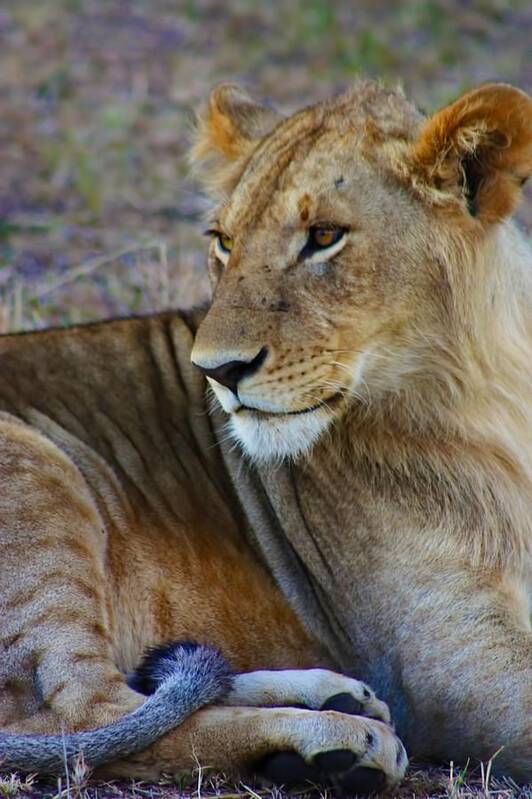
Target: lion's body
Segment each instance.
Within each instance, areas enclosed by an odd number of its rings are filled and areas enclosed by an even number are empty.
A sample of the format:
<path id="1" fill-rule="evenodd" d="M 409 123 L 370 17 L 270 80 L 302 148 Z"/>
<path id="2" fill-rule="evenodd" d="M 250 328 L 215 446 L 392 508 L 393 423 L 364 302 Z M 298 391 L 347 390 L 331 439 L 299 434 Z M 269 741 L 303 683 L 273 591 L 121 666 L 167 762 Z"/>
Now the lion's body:
<path id="1" fill-rule="evenodd" d="M 119 675 L 136 667 L 144 647 L 172 639 L 192 639 L 218 646 L 238 671 L 337 665 L 365 680 L 389 703 L 400 734 L 416 755 L 449 759 L 487 758 L 504 746 L 495 763 L 521 780 L 532 776 L 532 554 L 531 381 L 531 255 L 519 233 L 506 221 L 514 184 L 475 183 L 474 215 L 468 216 L 446 160 L 429 168 L 434 133 L 402 98 L 364 84 L 343 102 L 305 110 L 265 135 L 248 102 L 242 119 L 254 121 L 252 139 L 240 134 L 228 144 L 227 98 L 217 97 L 204 135 L 229 161 L 214 182 L 228 193 L 215 222 L 233 242 L 231 252 L 211 257 L 215 298 L 193 341 L 193 323 L 173 314 L 0 339 L 1 521 L 2 550 L 1 603 L 0 727 L 34 732 L 99 725 L 141 702 Z M 273 748 L 310 752 L 292 736 L 310 720 L 266 710 L 229 712 L 231 708 L 202 711 L 182 727 L 182 738 L 170 737 L 118 773 L 145 773 L 185 762 L 189 736 L 215 765 L 236 765 Z M 345 241 L 330 260 L 299 254 L 308 223 L 335 220 Z M 191 351 L 232 420 L 218 409 L 207 412 L 204 381 L 190 361 Z M 333 740 L 342 741 L 345 714 L 321 714 Z M 252 364 L 234 386 L 235 364 Z M 232 438 L 257 462 L 250 465 Z"/>
<path id="2" fill-rule="evenodd" d="M 284 666 L 285 643 L 275 629 L 296 626 L 285 603 L 243 538 L 241 513 L 222 463 L 206 407 L 203 381 L 190 364 L 191 333 L 183 319 L 165 316 L 142 320 L 127 320 L 78 328 L 3 338 L 0 343 L 2 382 L 0 409 L 26 423 L 23 427 L 3 415 L 4 442 L 0 456 L 3 486 L 2 517 L 24 519 L 3 546 L 2 598 L 12 610 L 3 616 L 3 634 L 8 643 L 17 639 L 24 654 L 24 634 L 38 617 L 38 627 L 66 629 L 70 618 L 95 623 L 89 608 L 92 602 L 103 602 L 107 631 L 95 629 L 95 641 L 112 647 L 113 661 L 124 674 L 134 670 L 146 648 L 168 640 L 208 641 L 222 648 L 238 671 Z M 81 503 L 84 516 L 97 537 L 85 545 L 70 517 L 72 502 Z M 22 574 L 17 584 L 10 579 L 22 555 L 28 567 L 28 587 Z M 50 598 L 57 594 L 58 606 L 41 607 L 47 585 Z M 46 492 L 46 506 L 33 507 L 39 490 Z M 274 627 L 266 648 L 261 627 Z M 294 637 L 294 651 L 304 646 L 305 634 Z M 65 662 L 57 663 L 57 677 L 60 681 Z M 85 553 L 97 560 L 89 571 Z M 48 535 L 39 535 L 49 517 Z M 21 712 L 21 693 L 17 697 L 17 715 Z M 50 684 L 43 698 L 58 689 Z M 113 388 L 107 384 L 112 363 Z M 80 654 L 95 655 L 86 645 Z M 8 656 L 17 659 L 17 645 Z M 69 396 L 68 384 L 78 388 Z M 11 720 L 3 715 L 0 726 Z M 10 456 L 8 440 L 16 453 Z M 31 684 L 27 695 L 34 700 Z"/>

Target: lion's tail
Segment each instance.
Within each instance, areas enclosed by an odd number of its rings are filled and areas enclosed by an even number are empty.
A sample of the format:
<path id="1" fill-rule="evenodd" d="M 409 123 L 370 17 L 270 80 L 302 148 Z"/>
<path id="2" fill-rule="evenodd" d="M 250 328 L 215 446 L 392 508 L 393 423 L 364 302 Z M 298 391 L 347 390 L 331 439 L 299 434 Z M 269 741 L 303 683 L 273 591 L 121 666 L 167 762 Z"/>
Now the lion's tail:
<path id="1" fill-rule="evenodd" d="M 128 756 L 144 749 L 164 734 L 184 721 L 188 715 L 225 694 L 231 688 L 232 674 L 220 652 L 209 647 L 198 645 L 194 647 L 176 645 L 168 649 L 164 660 L 159 660 L 156 690 L 144 703 L 132 712 L 104 727 L 72 734 L 42 735 L 0 733 L 0 766 L 5 769 L 50 774 L 62 772 L 80 752 L 88 766 L 93 767 Z"/>

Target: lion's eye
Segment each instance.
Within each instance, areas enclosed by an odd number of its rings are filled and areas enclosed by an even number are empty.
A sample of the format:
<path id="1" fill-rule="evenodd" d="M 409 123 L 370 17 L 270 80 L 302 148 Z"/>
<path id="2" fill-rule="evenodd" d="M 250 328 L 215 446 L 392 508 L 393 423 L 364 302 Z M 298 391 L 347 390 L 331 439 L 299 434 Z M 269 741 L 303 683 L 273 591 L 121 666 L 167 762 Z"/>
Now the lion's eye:
<path id="1" fill-rule="evenodd" d="M 297 257 L 300 262 L 313 257 L 327 259 L 335 256 L 342 248 L 346 240 L 347 228 L 332 226 L 316 225 L 309 228 L 307 241 Z"/>
<path id="2" fill-rule="evenodd" d="M 337 243 L 343 236 L 345 231 L 341 229 L 318 227 L 312 227 L 309 231 L 309 236 L 308 243 L 316 249 L 322 249 L 330 247 Z"/>
<path id="3" fill-rule="evenodd" d="M 214 252 L 216 256 L 223 264 L 227 264 L 229 259 L 230 254 L 233 248 L 233 238 L 217 229 L 213 229 L 206 230 L 206 234 L 211 236 L 214 241 Z"/>
<path id="4" fill-rule="evenodd" d="M 217 237 L 218 243 L 222 251 L 227 252 L 225 253 L 230 253 L 233 247 L 233 239 L 229 236 L 223 233 L 218 233 Z"/>

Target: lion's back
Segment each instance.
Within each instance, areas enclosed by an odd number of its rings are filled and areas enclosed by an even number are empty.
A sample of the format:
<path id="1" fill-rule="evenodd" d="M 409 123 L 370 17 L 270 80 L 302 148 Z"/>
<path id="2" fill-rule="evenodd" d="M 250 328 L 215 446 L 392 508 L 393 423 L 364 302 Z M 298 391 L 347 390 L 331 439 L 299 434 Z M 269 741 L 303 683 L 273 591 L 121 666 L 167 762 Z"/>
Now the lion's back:
<path id="1" fill-rule="evenodd" d="M 87 479 L 100 481 L 106 494 L 110 484 L 117 485 L 130 503 L 161 505 L 163 493 L 181 519 L 194 516 L 201 493 L 224 493 L 226 489 L 210 420 L 206 412 L 204 380 L 190 362 L 194 320 L 181 314 L 168 313 L 149 317 L 123 319 L 62 329 L 56 329 L 0 337 L 0 410 L 29 425 L 57 446 L 75 463 Z"/>

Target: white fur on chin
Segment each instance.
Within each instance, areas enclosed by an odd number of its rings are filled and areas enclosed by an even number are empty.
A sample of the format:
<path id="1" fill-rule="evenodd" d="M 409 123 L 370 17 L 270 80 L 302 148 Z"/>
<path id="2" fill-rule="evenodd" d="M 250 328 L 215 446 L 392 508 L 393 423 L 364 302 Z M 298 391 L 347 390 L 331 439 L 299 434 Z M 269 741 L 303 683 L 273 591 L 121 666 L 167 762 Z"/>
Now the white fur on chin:
<path id="1" fill-rule="evenodd" d="M 333 418 L 331 413 L 326 409 L 319 408 L 312 412 L 296 415 L 287 415 L 279 414 L 279 418 L 272 416 L 265 417 L 245 410 L 230 415 L 229 426 L 232 436 L 255 462 L 267 463 L 288 459 L 296 459 L 309 451 L 329 426 Z"/>

